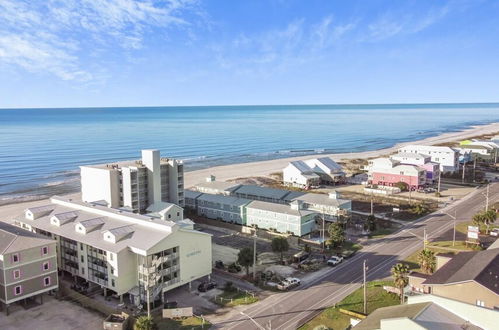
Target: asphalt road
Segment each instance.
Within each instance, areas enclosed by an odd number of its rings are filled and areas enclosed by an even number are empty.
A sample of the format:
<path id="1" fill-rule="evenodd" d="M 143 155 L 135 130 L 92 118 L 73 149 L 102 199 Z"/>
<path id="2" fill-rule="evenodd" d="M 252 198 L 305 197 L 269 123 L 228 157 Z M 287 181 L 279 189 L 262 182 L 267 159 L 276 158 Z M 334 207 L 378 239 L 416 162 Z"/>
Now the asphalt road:
<path id="1" fill-rule="evenodd" d="M 485 207 L 485 189 L 481 188 L 462 199 L 447 207 L 423 218 L 409 223 L 399 231 L 383 238 L 369 241 L 359 253 L 316 279 L 289 292 L 275 294 L 242 310 L 236 310 L 220 321 L 213 324 L 216 329 L 244 330 L 253 329 L 296 329 L 301 322 L 316 311 L 333 305 L 361 286 L 362 278 L 362 264 L 365 259 L 369 268 L 367 275 L 369 281 L 385 278 L 390 275 L 390 269 L 398 260 L 402 260 L 423 247 L 423 237 L 425 228 L 430 241 L 443 236 L 449 237 L 453 230 L 454 221 L 448 214 L 457 216 L 457 222 L 469 221 L 474 214 Z M 490 205 L 499 200 L 499 182 L 490 185 L 489 199 Z"/>

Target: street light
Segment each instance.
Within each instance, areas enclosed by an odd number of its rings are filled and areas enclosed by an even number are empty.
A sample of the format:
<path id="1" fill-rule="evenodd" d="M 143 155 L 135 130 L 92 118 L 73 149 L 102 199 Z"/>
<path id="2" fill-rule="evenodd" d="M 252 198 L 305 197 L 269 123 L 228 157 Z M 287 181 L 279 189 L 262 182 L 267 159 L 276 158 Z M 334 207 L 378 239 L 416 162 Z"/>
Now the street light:
<path id="1" fill-rule="evenodd" d="M 240 310 L 240 314 L 247 317 L 248 318 L 256 325 L 259 329 L 266 330 L 265 328 L 255 321 L 252 317 L 245 313 L 241 311 Z"/>

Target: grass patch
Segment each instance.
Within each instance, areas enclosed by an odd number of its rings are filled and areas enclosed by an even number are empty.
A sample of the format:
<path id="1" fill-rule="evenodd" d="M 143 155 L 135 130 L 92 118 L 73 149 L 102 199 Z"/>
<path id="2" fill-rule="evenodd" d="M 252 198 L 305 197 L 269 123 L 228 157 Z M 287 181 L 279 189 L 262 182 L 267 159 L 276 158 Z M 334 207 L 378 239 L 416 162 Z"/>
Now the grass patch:
<path id="1" fill-rule="evenodd" d="M 395 227 L 392 227 L 388 228 L 381 228 L 377 229 L 374 231 L 368 236 L 371 238 L 381 238 L 393 233 L 400 228 Z"/>
<path id="2" fill-rule="evenodd" d="M 317 316 L 306 324 L 299 328 L 301 330 L 310 330 L 319 325 L 324 325 L 332 329 L 346 329 L 350 323 L 350 316 L 341 313 L 338 309 L 345 309 L 359 313 L 363 313 L 363 289 L 360 288 L 346 297 L 334 307 L 327 308 Z M 384 285 L 393 286 L 393 281 L 374 281 L 367 283 L 367 310 L 368 314 L 379 308 L 396 305 L 400 303 L 400 298 L 395 294 L 386 292 L 383 288 Z"/>
<path id="3" fill-rule="evenodd" d="M 214 302 L 221 306 L 230 307 L 240 305 L 245 305 L 254 303 L 258 301 L 258 297 L 254 296 L 243 291 L 225 291 L 221 294 L 216 296 Z"/>
<path id="4" fill-rule="evenodd" d="M 157 324 L 159 330 L 175 330 L 208 329 L 212 326 L 206 319 L 203 326 L 203 320 L 199 317 L 193 316 L 185 318 L 173 320 L 174 319 L 155 319 L 155 323 Z"/>

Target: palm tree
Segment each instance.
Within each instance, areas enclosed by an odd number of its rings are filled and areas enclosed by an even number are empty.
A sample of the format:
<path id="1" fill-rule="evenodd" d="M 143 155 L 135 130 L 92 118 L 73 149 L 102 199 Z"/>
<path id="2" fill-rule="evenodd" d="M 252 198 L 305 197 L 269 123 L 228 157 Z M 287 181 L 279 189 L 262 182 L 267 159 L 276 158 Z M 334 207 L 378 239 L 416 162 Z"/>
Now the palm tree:
<path id="1" fill-rule="evenodd" d="M 475 214 L 472 219 L 474 224 L 478 226 L 482 225 L 482 224 L 486 226 L 486 234 L 488 234 L 490 224 L 494 223 L 497 217 L 497 213 L 493 210 L 489 210 L 487 211 L 483 211 Z"/>
<path id="2" fill-rule="evenodd" d="M 392 277 L 394 278 L 394 282 L 396 287 L 399 288 L 400 292 L 401 304 L 403 304 L 404 300 L 404 294 L 403 290 L 407 285 L 409 281 L 408 276 L 409 272 L 409 268 L 406 264 L 400 263 L 398 263 L 392 267 L 391 270 Z"/>
<path id="3" fill-rule="evenodd" d="M 145 316 L 140 316 L 136 321 L 134 325 L 134 330 L 152 330 L 156 328 L 154 323 L 151 317 Z"/>
<path id="4" fill-rule="evenodd" d="M 421 269 L 425 274 L 430 274 L 434 272 L 436 265 L 436 257 L 434 252 L 428 249 L 424 249 L 418 254 L 417 259 Z"/>
<path id="5" fill-rule="evenodd" d="M 281 264 L 283 261 L 283 252 L 288 251 L 289 249 L 289 244 L 286 238 L 284 237 L 276 237 L 272 239 L 272 244 L 271 242 L 273 252 L 277 252 L 280 253 L 280 258 Z"/>

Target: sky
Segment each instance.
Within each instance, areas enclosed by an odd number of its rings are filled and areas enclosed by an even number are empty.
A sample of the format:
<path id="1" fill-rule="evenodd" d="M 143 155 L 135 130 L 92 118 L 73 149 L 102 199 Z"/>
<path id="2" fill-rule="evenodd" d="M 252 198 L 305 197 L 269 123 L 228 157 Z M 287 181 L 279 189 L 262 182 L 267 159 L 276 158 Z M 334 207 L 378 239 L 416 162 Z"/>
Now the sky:
<path id="1" fill-rule="evenodd" d="M 321 104 L 491 102 L 499 102 L 499 1 L 465 0 L 368 0 L 71 0 L 0 0 L 0 108 L 23 107 L 81 107 L 285 104 Z"/>

